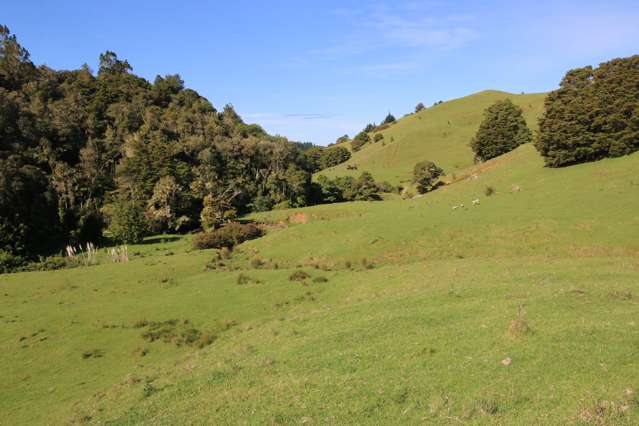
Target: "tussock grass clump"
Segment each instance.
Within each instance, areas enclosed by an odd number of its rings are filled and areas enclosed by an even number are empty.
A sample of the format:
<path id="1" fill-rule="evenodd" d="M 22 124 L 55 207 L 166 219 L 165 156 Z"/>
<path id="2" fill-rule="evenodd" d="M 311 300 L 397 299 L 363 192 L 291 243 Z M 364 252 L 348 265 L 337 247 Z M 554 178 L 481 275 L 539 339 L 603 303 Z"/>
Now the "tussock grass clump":
<path id="1" fill-rule="evenodd" d="M 326 277 L 322 276 L 318 276 L 314 278 L 313 277 L 313 282 L 316 283 L 324 283 L 328 282 L 328 279 Z"/>
<path id="2" fill-rule="evenodd" d="M 218 255 L 219 257 L 224 260 L 228 260 L 231 259 L 232 255 L 232 247 L 223 247 L 219 250 Z"/>
<path id="3" fill-rule="evenodd" d="M 175 319 L 165 321 L 159 322 L 152 321 L 148 322 L 143 326 L 147 330 L 142 333 L 141 337 L 148 342 L 162 341 L 165 343 L 172 343 L 179 347 L 184 346 L 188 346 L 202 348 L 213 343 L 217 336 L 214 334 L 202 331 L 192 326 L 189 320 L 180 321 Z"/>
<path id="4" fill-rule="evenodd" d="M 261 284 L 262 282 L 258 279 L 249 276 L 243 273 L 240 273 L 237 278 L 236 280 L 236 284 L 239 285 L 245 285 L 253 283 L 256 284 Z"/>
<path id="5" fill-rule="evenodd" d="M 301 270 L 297 270 L 289 275 L 289 281 L 303 281 L 311 277 L 310 276 L 307 272 Z"/>
<path id="6" fill-rule="evenodd" d="M 245 241 L 261 237 L 263 233 L 262 229 L 252 223 L 244 224 L 232 222 L 218 229 L 208 232 L 204 232 L 196 235 L 193 239 L 193 247 L 196 249 L 205 249 L 216 248 L 220 249 L 223 247 L 231 248 Z"/>
<path id="7" fill-rule="evenodd" d="M 630 300 L 634 297 L 633 296 L 632 292 L 629 290 L 625 290 L 621 291 L 614 291 L 609 293 L 608 296 L 609 298 L 619 300 Z"/>
<path id="8" fill-rule="evenodd" d="M 486 186 L 484 190 L 484 194 L 489 197 L 495 194 L 496 192 L 495 188 L 491 186 Z"/>
<path id="9" fill-rule="evenodd" d="M 507 335 L 512 339 L 517 339 L 523 337 L 532 333 L 532 330 L 528 324 L 525 318 L 525 313 L 521 304 L 518 308 L 518 314 L 516 319 L 512 320 L 509 326 L 507 331 Z"/>
<path id="10" fill-rule="evenodd" d="M 632 389 L 626 389 L 623 396 L 620 400 L 599 400 L 582 407 L 578 416 L 580 421 L 585 424 L 605 425 L 622 424 L 632 424 L 630 423 L 625 423 L 629 420 L 628 415 L 631 409 L 635 409 L 639 407 L 639 403 Z"/>
<path id="11" fill-rule="evenodd" d="M 151 396 L 159 390 L 157 388 L 148 378 L 145 382 L 142 392 L 143 393 L 143 397 L 147 398 Z"/>
<path id="12" fill-rule="evenodd" d="M 266 264 L 266 262 L 261 258 L 257 256 L 256 256 L 249 261 L 249 266 L 254 269 L 259 269 L 263 268 Z"/>
<path id="13" fill-rule="evenodd" d="M 361 264 L 364 269 L 374 269 L 375 267 L 375 266 L 374 262 L 366 258 L 362 258 L 361 260 Z"/>
<path id="14" fill-rule="evenodd" d="M 479 414 L 484 415 L 495 415 L 498 411 L 498 402 L 494 399 L 481 399 L 475 402 L 475 409 Z"/>
<path id="15" fill-rule="evenodd" d="M 138 347 L 133 351 L 133 355 L 137 357 L 143 357 L 149 354 L 150 350 L 148 348 L 142 347 Z"/>
<path id="16" fill-rule="evenodd" d="M 102 358 L 104 355 L 104 351 L 99 349 L 94 349 L 92 350 L 84 351 L 82 354 L 82 359 L 98 358 Z"/>

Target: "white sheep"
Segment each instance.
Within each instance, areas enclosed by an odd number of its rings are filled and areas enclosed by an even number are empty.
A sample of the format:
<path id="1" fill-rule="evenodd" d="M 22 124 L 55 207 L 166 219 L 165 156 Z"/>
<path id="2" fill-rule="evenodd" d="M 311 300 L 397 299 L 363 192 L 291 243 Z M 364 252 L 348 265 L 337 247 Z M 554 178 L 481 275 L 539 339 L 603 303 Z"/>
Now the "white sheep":
<path id="1" fill-rule="evenodd" d="M 475 206 L 480 204 L 480 200 L 477 198 L 476 200 L 475 198 L 472 202 L 473 205 Z"/>

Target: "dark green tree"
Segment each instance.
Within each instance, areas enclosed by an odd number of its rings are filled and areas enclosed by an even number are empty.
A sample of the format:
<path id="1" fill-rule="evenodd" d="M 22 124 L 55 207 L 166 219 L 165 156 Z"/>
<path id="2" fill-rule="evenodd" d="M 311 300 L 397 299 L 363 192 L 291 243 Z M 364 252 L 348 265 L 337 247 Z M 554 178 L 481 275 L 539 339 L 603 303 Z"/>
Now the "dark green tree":
<path id="1" fill-rule="evenodd" d="M 148 230 L 144 207 L 139 201 L 120 199 L 116 199 L 112 204 L 105 206 L 104 210 L 108 218 L 108 229 L 111 235 L 117 242 L 130 244 L 141 242 Z"/>
<path id="2" fill-rule="evenodd" d="M 394 116 L 389 112 L 383 121 L 383 124 L 390 124 L 395 122 L 396 120 Z"/>
<path id="3" fill-rule="evenodd" d="M 481 161 L 485 161 L 511 151 L 521 145 L 532 141 L 532 133 L 525 122 L 521 108 L 513 104 L 508 98 L 502 101 L 498 101 L 486 109 L 484 113 L 484 117 L 477 132 L 470 145 L 477 159 Z"/>
<path id="4" fill-rule="evenodd" d="M 340 137 L 336 139 L 335 144 L 339 144 L 343 143 L 348 142 L 349 138 L 348 134 L 344 134 L 346 135 L 340 136 Z"/>
<path id="5" fill-rule="evenodd" d="M 536 147 L 545 160 L 546 166 L 557 167 L 625 155 L 639 150 L 639 70 L 639 54 L 626 58 L 616 59 L 601 64 L 598 68 L 586 67 L 572 70 L 566 73 L 558 89 L 550 93 L 545 100 L 545 111 L 539 121 L 539 132 L 535 142 Z"/>
<path id="6" fill-rule="evenodd" d="M 352 139 L 351 144 L 351 146 L 352 150 L 356 152 L 357 151 L 361 149 L 366 143 L 370 142 L 370 137 L 366 131 L 363 131 L 359 133 Z"/>
<path id="7" fill-rule="evenodd" d="M 416 105 L 415 109 L 415 113 L 417 113 L 425 109 L 424 103 L 420 102 Z"/>
<path id="8" fill-rule="evenodd" d="M 335 166 L 344 162 L 350 159 L 351 155 L 350 151 L 344 147 L 338 146 L 340 147 L 334 147 L 322 150 L 322 151 L 319 157 L 319 164 L 320 170 Z"/>
<path id="9" fill-rule="evenodd" d="M 439 177 L 444 174 L 443 170 L 434 163 L 430 161 L 423 161 L 416 164 L 413 171 L 413 182 L 416 186 L 418 191 L 422 194 L 431 191 L 436 188 L 439 182 Z"/>

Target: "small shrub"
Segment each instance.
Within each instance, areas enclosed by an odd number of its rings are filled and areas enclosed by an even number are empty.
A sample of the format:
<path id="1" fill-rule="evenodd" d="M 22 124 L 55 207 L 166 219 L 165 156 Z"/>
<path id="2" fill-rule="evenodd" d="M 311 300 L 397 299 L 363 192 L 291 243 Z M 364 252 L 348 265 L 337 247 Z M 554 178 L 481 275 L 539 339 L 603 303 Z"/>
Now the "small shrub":
<path id="1" fill-rule="evenodd" d="M 318 276 L 313 279 L 314 284 L 315 283 L 324 283 L 328 282 L 328 279 L 326 277 L 322 276 Z"/>
<path id="2" fill-rule="evenodd" d="M 193 238 L 193 247 L 196 249 L 205 249 L 216 248 L 220 249 L 223 247 L 231 248 L 245 241 L 261 237 L 263 234 L 262 230 L 254 224 L 244 224 L 233 222 L 213 231 L 200 233 Z"/>
<path id="3" fill-rule="evenodd" d="M 626 290 L 622 291 L 618 291 L 610 292 L 608 296 L 613 299 L 622 300 L 631 300 L 633 296 L 631 291 L 629 290 Z"/>
<path id="4" fill-rule="evenodd" d="M 310 275 L 304 271 L 300 270 L 297 270 L 290 275 L 289 278 L 290 281 L 303 281 L 311 277 L 310 276 Z"/>
<path id="5" fill-rule="evenodd" d="M 365 269 L 372 269 L 376 266 L 375 265 L 373 262 L 366 258 L 362 258 L 361 263 L 362 267 Z"/>
<path id="6" fill-rule="evenodd" d="M 509 326 L 507 334 L 510 338 L 516 339 L 527 335 L 531 333 L 532 331 L 527 322 L 525 318 L 525 314 L 523 310 L 523 306 L 521 304 L 518 309 L 518 315 L 516 319 L 512 320 Z"/>
<path id="7" fill-rule="evenodd" d="M 259 257 L 255 257 L 251 259 L 249 263 L 250 267 L 254 269 L 259 269 L 265 266 L 265 261 Z"/>
<path id="8" fill-rule="evenodd" d="M 146 331 L 142 333 L 141 337 L 148 342 L 154 342 L 160 340 L 166 343 L 172 343 L 179 347 L 182 346 L 194 346 L 200 348 L 210 345 L 216 338 L 215 334 L 203 332 L 193 327 L 189 320 L 180 321 L 173 319 L 160 322 L 146 322 Z"/>
<path id="9" fill-rule="evenodd" d="M 81 265 L 81 263 L 70 258 L 61 256 L 49 256 L 51 257 L 41 258 L 39 261 L 28 264 L 22 269 L 30 271 L 46 271 L 63 269 L 76 267 Z"/>
<path id="10" fill-rule="evenodd" d="M 486 186 L 484 190 L 484 194 L 487 196 L 491 196 L 495 194 L 496 192 L 495 188 L 491 186 Z"/>
<path id="11" fill-rule="evenodd" d="M 104 356 L 104 351 L 103 351 L 99 349 L 92 349 L 94 350 L 89 350 L 82 353 L 82 359 L 96 358 L 100 358 Z"/>
<path id="12" fill-rule="evenodd" d="M 377 182 L 376 185 L 379 191 L 385 193 L 389 193 L 393 192 L 397 189 L 396 188 L 392 186 L 389 182 L 385 181 L 381 182 Z"/>
<path id="13" fill-rule="evenodd" d="M 104 207 L 104 212 L 109 219 L 108 230 L 116 241 L 126 243 L 140 243 L 147 232 L 147 226 L 144 206 L 139 202 L 127 200 L 116 200 L 115 202 Z"/>
<path id="14" fill-rule="evenodd" d="M 141 320 L 136 321 L 133 325 L 133 328 L 141 328 L 145 327 L 150 323 L 145 319 Z"/>
<path id="15" fill-rule="evenodd" d="M 143 357 L 147 355 L 150 352 L 148 348 L 141 347 L 137 347 L 133 352 L 133 356 L 134 355 L 138 357 Z"/>
<path id="16" fill-rule="evenodd" d="M 444 171 L 431 161 L 423 161 L 416 164 L 413 171 L 413 183 L 416 184 L 418 192 L 421 194 L 431 191 L 438 186 L 440 176 L 444 175 Z"/>
<path id="17" fill-rule="evenodd" d="M 251 277 L 245 274 L 241 273 L 237 277 L 236 281 L 237 285 L 244 285 L 252 283 L 258 284 L 262 282 L 261 281 L 257 279 Z"/>
<path id="18" fill-rule="evenodd" d="M 219 252 L 219 255 L 221 259 L 227 260 L 231 259 L 232 255 L 232 248 L 226 247 L 222 247 Z"/>
<path id="19" fill-rule="evenodd" d="M 12 254 L 6 251 L 0 250 L 0 273 L 6 273 L 14 271 L 24 263 L 24 260 L 20 257 Z"/>
<path id="20" fill-rule="evenodd" d="M 480 399 L 475 403 L 475 408 L 480 414 L 485 415 L 495 415 L 498 411 L 498 404 L 496 400 L 492 399 Z"/>
<path id="21" fill-rule="evenodd" d="M 373 139 L 374 142 L 376 143 L 384 139 L 384 138 L 383 134 L 379 133 L 376 133 Z"/>
<path id="22" fill-rule="evenodd" d="M 151 381 L 146 381 L 143 390 L 143 395 L 146 399 L 147 398 L 151 396 L 159 390 L 155 387 Z"/>

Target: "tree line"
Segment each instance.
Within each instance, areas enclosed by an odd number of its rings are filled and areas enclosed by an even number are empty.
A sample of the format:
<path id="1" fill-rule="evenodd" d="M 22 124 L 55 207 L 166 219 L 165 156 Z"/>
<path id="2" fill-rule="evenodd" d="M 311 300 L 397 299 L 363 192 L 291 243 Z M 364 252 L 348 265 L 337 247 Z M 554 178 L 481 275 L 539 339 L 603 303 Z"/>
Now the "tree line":
<path id="1" fill-rule="evenodd" d="M 639 54 L 625 58 L 618 58 L 601 64 L 596 68 L 589 66 L 568 71 L 562 80 L 558 89 L 550 92 L 544 102 L 544 111 L 539 120 L 539 129 L 535 137 L 527 126 L 521 109 L 509 100 L 499 101 L 487 108 L 482 122 L 470 145 L 479 161 L 484 161 L 506 153 L 525 143 L 533 142 L 548 167 L 560 167 L 630 154 L 639 150 Z"/>
<path id="2" fill-rule="evenodd" d="M 343 147 L 323 148 L 290 142 L 286 138 L 268 135 L 260 126 L 245 123 L 230 104 L 219 111 L 206 99 L 185 86 L 179 75 L 157 76 L 152 83 L 134 74 L 130 64 L 109 50 L 101 55 L 97 74 L 86 65 L 77 70 L 55 70 L 43 65 L 35 66 L 28 52 L 6 26 L 0 26 L 0 254 L 23 259 L 54 252 L 65 245 L 99 241 L 107 229 L 116 240 L 134 242 L 151 232 L 184 232 L 199 228 L 213 228 L 247 212 L 328 202 L 333 199 L 333 194 L 326 196 L 321 191 L 321 185 L 311 183 L 312 173 L 347 160 L 351 152 Z"/>

